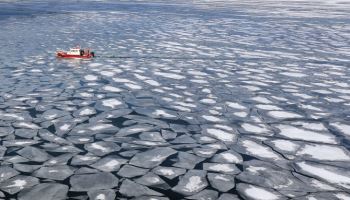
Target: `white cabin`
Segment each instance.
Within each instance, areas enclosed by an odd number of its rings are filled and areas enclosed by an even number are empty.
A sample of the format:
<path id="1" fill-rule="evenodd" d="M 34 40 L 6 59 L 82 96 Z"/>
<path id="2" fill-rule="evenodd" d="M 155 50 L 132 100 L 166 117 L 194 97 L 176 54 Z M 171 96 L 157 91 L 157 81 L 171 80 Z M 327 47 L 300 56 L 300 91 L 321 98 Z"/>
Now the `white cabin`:
<path id="1" fill-rule="evenodd" d="M 80 55 L 80 48 L 71 48 L 67 53 L 67 55 Z"/>

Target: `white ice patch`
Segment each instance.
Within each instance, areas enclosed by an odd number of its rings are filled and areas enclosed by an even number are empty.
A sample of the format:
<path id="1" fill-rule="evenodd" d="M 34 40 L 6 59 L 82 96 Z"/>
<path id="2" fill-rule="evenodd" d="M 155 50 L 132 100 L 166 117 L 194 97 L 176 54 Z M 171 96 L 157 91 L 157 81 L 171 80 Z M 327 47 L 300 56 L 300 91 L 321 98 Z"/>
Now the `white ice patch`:
<path id="1" fill-rule="evenodd" d="M 236 116 L 243 118 L 248 116 L 248 113 L 246 112 L 234 112 L 233 114 Z"/>
<path id="2" fill-rule="evenodd" d="M 125 83 L 125 87 L 126 86 L 131 89 L 138 90 L 142 89 L 142 86 L 136 84 L 130 83 Z"/>
<path id="3" fill-rule="evenodd" d="M 302 118 L 303 116 L 292 112 L 286 111 L 269 111 L 268 114 L 269 115 L 274 118 L 279 119 L 297 118 Z"/>
<path id="4" fill-rule="evenodd" d="M 171 118 L 177 117 L 173 115 L 166 112 L 167 111 L 161 110 L 156 110 L 153 112 L 151 113 L 157 116 L 161 116 Z"/>
<path id="5" fill-rule="evenodd" d="M 106 100 L 102 100 L 102 105 L 108 107 L 115 108 L 120 105 L 122 105 L 122 102 L 116 99 L 108 99 Z"/>
<path id="6" fill-rule="evenodd" d="M 94 75 L 88 75 L 84 76 L 85 80 L 92 81 L 94 81 L 98 79 L 98 77 Z"/>
<path id="7" fill-rule="evenodd" d="M 295 77 L 299 78 L 307 76 L 306 74 L 294 72 L 281 72 L 283 73 L 279 73 L 286 76 Z"/>
<path id="8" fill-rule="evenodd" d="M 91 146 L 92 148 L 101 150 L 103 152 L 107 152 L 108 150 L 108 149 L 98 144 L 94 143 L 92 143 Z"/>
<path id="9" fill-rule="evenodd" d="M 341 186 L 345 188 L 350 189 L 350 176 L 349 176 L 346 174 L 340 174 L 330 170 L 331 169 L 324 168 L 320 165 L 313 164 L 303 161 L 295 164 L 298 166 L 304 171 L 315 176 L 324 180 L 330 183 Z"/>
<path id="10" fill-rule="evenodd" d="M 217 117 L 209 115 L 203 115 L 202 117 L 207 120 L 213 122 L 222 122 L 223 120 Z"/>
<path id="11" fill-rule="evenodd" d="M 265 158 L 276 160 L 281 160 L 281 157 L 269 148 L 258 143 L 250 140 L 243 140 L 241 145 L 245 147 L 247 151 L 253 155 L 259 156 Z"/>
<path id="12" fill-rule="evenodd" d="M 87 109 L 89 108 L 82 110 L 80 110 L 82 111 L 78 114 L 82 116 L 91 115 L 95 113 L 93 109 Z"/>
<path id="13" fill-rule="evenodd" d="M 273 143 L 277 149 L 289 152 L 294 152 L 301 146 L 291 141 L 285 140 L 274 140 L 270 142 Z"/>
<path id="14" fill-rule="evenodd" d="M 166 176 L 170 176 L 175 174 L 175 173 L 172 169 L 168 169 L 162 168 L 163 169 L 159 169 L 159 172 L 164 175 Z"/>
<path id="15" fill-rule="evenodd" d="M 192 176 L 191 178 L 190 176 L 188 183 L 184 186 L 184 190 L 188 192 L 193 192 L 198 190 L 199 189 L 200 189 L 205 186 L 205 183 L 202 181 L 200 176 Z"/>
<path id="16" fill-rule="evenodd" d="M 248 123 L 244 123 L 241 125 L 243 129 L 249 132 L 254 133 L 267 135 L 271 135 L 270 130 L 268 129 L 263 125 L 255 125 Z"/>
<path id="17" fill-rule="evenodd" d="M 154 80 L 146 80 L 143 82 L 145 82 L 150 85 L 152 86 L 156 86 L 157 87 L 162 85 L 158 82 Z"/>
<path id="18" fill-rule="evenodd" d="M 283 110 L 279 107 L 274 105 L 257 104 L 259 105 L 257 105 L 255 106 L 259 109 L 266 110 Z"/>
<path id="19" fill-rule="evenodd" d="M 335 144 L 337 143 L 335 138 L 334 136 L 329 134 L 316 132 L 299 128 L 293 126 L 287 125 L 278 125 L 277 128 L 280 129 L 280 133 L 279 134 L 292 139 L 297 139 L 301 140 L 319 142 Z"/>
<path id="20" fill-rule="evenodd" d="M 95 199 L 98 200 L 106 200 L 106 195 L 104 194 L 100 194 L 98 195 L 97 195 Z"/>
<path id="21" fill-rule="evenodd" d="M 245 107 L 240 104 L 233 102 L 226 102 L 226 104 L 228 107 L 241 110 L 246 109 L 246 107 Z"/>
<path id="22" fill-rule="evenodd" d="M 258 97 L 254 97 L 251 99 L 260 103 L 267 104 L 269 104 L 274 103 L 268 99 L 264 97 L 256 96 Z"/>
<path id="23" fill-rule="evenodd" d="M 339 123 L 341 122 L 336 122 L 329 124 L 334 127 L 340 131 L 344 134 L 350 136 L 350 125 Z"/>
<path id="24" fill-rule="evenodd" d="M 103 90 L 111 92 L 119 92 L 123 91 L 119 88 L 112 86 L 107 85 L 103 87 Z"/>
<path id="25" fill-rule="evenodd" d="M 12 183 L 14 184 L 5 186 L 6 188 L 17 187 L 21 189 L 23 189 L 27 183 L 25 180 L 24 180 L 16 179 L 18 180 L 14 180 Z"/>
<path id="26" fill-rule="evenodd" d="M 31 129 L 40 129 L 40 127 L 35 124 L 27 122 L 19 122 L 18 124 L 19 126 Z"/>
<path id="27" fill-rule="evenodd" d="M 156 72 L 153 74 L 167 78 L 175 79 L 177 80 L 184 79 L 187 77 L 174 73 L 170 73 L 160 72 Z"/>
<path id="28" fill-rule="evenodd" d="M 246 195 L 252 199 L 261 200 L 277 200 L 281 197 L 271 192 L 266 190 L 263 188 L 251 185 L 249 185 L 249 187 L 244 190 L 245 195 Z"/>
<path id="29" fill-rule="evenodd" d="M 219 163 L 218 164 L 214 164 L 209 166 L 208 169 L 214 171 L 218 172 L 229 173 L 234 172 L 235 169 L 233 168 L 231 164 Z"/>
<path id="30" fill-rule="evenodd" d="M 335 146 L 327 145 L 311 144 L 307 144 L 297 152 L 297 155 L 308 155 L 315 159 L 321 160 L 334 161 L 350 161 L 349 153 L 347 152 L 343 149 Z"/>
<path id="31" fill-rule="evenodd" d="M 106 168 L 105 169 L 109 171 L 114 169 L 116 165 L 117 166 L 121 163 L 119 161 L 115 160 L 111 160 L 107 162 L 102 166 Z"/>
<path id="32" fill-rule="evenodd" d="M 206 128 L 207 133 L 212 136 L 222 141 L 227 142 L 234 142 L 236 138 L 236 135 L 219 129 L 208 128 L 207 130 Z"/>
<path id="33" fill-rule="evenodd" d="M 200 100 L 200 102 L 208 104 L 214 104 L 217 102 L 215 100 L 211 99 L 204 99 Z"/>

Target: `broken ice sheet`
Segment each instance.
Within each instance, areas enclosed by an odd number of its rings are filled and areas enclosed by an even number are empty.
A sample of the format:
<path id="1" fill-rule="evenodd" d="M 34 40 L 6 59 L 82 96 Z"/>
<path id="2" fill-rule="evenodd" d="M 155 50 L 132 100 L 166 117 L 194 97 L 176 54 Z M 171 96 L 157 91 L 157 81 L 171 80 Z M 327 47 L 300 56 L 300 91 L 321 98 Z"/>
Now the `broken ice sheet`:
<path id="1" fill-rule="evenodd" d="M 103 171 L 107 172 L 118 171 L 121 166 L 127 162 L 127 160 L 114 155 L 110 155 L 112 156 L 107 156 L 99 160 L 93 164 L 89 165 L 92 167 L 100 170 Z"/>
<path id="2" fill-rule="evenodd" d="M 319 142 L 325 143 L 336 144 L 337 142 L 336 137 L 328 132 L 313 131 L 293 126 L 281 124 L 276 126 L 280 131 L 278 134 L 284 137 L 297 140 L 302 140 L 306 141 Z"/>
<path id="3" fill-rule="evenodd" d="M 287 199 L 280 194 L 268 188 L 265 188 L 247 184 L 241 183 L 240 182 L 237 186 L 237 190 L 240 195 L 247 199 L 262 200 L 274 200 Z"/>
<path id="4" fill-rule="evenodd" d="M 0 189 L 10 194 L 14 194 L 26 188 L 30 188 L 33 186 L 38 184 L 39 183 L 39 179 L 31 176 L 27 176 L 19 175 L 4 181 L 0 183 Z"/>
<path id="5" fill-rule="evenodd" d="M 201 170 L 190 170 L 182 177 L 181 177 L 179 182 L 176 186 L 172 188 L 172 190 L 183 195 L 188 196 L 195 194 L 207 187 L 208 183 L 206 179 L 206 172 Z"/>
<path id="6" fill-rule="evenodd" d="M 119 151 L 121 147 L 113 142 L 109 142 L 99 141 L 101 142 L 89 143 L 84 145 L 84 148 L 88 151 L 98 156 L 103 156 L 112 152 Z"/>
<path id="7" fill-rule="evenodd" d="M 87 174 L 77 175 L 73 175 L 70 179 L 70 184 L 73 186 L 69 189 L 72 191 L 88 191 L 100 189 L 110 189 L 115 187 L 118 186 L 119 179 L 112 174 L 110 173 L 105 172 L 102 172 L 98 173 Z"/>
<path id="8" fill-rule="evenodd" d="M 305 161 L 302 161 L 295 163 L 295 167 L 298 172 L 311 176 L 329 183 L 342 188 L 349 189 L 350 187 L 350 172 L 347 170 L 343 168 L 337 167 Z"/>
<path id="9" fill-rule="evenodd" d="M 133 165 L 141 167 L 150 168 L 155 167 L 162 163 L 165 159 L 171 155 L 172 155 L 178 152 L 168 147 L 158 147 L 153 149 L 152 149 L 145 152 L 138 153 L 131 159 L 129 163 Z"/>
<path id="10" fill-rule="evenodd" d="M 134 197 L 150 195 L 151 196 L 162 196 L 164 195 L 160 193 L 148 188 L 148 187 L 139 184 L 132 181 L 128 179 L 125 179 L 121 184 L 119 192 L 124 195 L 128 197 Z"/>

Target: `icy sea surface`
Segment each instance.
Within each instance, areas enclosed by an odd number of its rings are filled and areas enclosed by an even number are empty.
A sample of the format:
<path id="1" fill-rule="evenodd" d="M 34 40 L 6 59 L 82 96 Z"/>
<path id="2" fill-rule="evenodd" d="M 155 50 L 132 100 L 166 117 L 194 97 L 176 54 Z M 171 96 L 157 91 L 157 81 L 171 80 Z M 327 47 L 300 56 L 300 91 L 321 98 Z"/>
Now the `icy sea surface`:
<path id="1" fill-rule="evenodd" d="M 38 200 L 87 199 L 101 200 L 124 199 L 151 200 L 181 199 L 222 200 L 249 199 L 265 200 L 284 199 L 307 199 L 311 200 L 350 199 L 350 5 L 348 1 L 280 1 L 276 0 L 222 1 L 143 1 L 127 2 L 103 1 L 0 1 L 0 191 L 0 199 Z M 92 48 L 98 56 L 92 60 L 64 60 L 55 58 L 55 49 L 66 49 L 77 44 Z"/>

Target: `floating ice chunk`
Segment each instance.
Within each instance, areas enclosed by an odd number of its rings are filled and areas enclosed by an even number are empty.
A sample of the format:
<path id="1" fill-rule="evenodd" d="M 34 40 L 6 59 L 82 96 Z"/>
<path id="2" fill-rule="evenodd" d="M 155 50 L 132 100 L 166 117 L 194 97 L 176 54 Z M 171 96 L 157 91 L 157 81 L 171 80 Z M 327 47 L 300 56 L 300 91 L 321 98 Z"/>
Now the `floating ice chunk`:
<path id="1" fill-rule="evenodd" d="M 131 135 L 137 133 L 150 131 L 155 129 L 155 126 L 148 125 L 144 124 L 138 124 L 136 125 L 127 127 L 120 129 L 116 135 L 119 136 L 124 136 Z"/>
<path id="2" fill-rule="evenodd" d="M 116 156 L 108 156 L 101 159 L 95 163 L 91 165 L 90 166 L 100 170 L 103 171 L 107 172 L 118 171 L 121 166 L 127 162 L 127 160 Z"/>
<path id="3" fill-rule="evenodd" d="M 196 148 L 192 150 L 194 151 L 194 153 L 199 156 L 207 158 L 211 158 L 217 151 L 216 149 L 208 148 Z M 216 162 L 215 160 L 214 162 Z"/>
<path id="4" fill-rule="evenodd" d="M 283 72 L 279 74 L 281 74 L 287 76 L 301 78 L 307 76 L 306 74 L 295 72 Z"/>
<path id="5" fill-rule="evenodd" d="M 2 182 L 6 180 L 19 174 L 19 172 L 12 168 L 7 166 L 0 166 L 0 182 Z"/>
<path id="6" fill-rule="evenodd" d="M 234 164 L 218 163 L 203 163 L 203 169 L 209 171 L 217 172 L 227 174 L 236 174 L 240 173 L 240 171 Z"/>
<path id="7" fill-rule="evenodd" d="M 171 73 L 159 72 L 154 72 L 155 75 L 161 76 L 167 78 L 175 79 L 178 80 L 185 79 L 186 77 L 175 73 Z"/>
<path id="8" fill-rule="evenodd" d="M 295 142 L 287 140 L 277 139 L 279 140 L 273 140 L 269 142 L 273 144 L 273 148 L 277 150 L 279 150 L 285 152 L 293 153 L 301 146 Z"/>
<path id="9" fill-rule="evenodd" d="M 259 109 L 266 110 L 283 110 L 279 107 L 274 105 L 261 104 L 259 104 L 255 106 Z"/>
<path id="10" fill-rule="evenodd" d="M 89 67 L 98 67 L 104 65 L 100 63 L 91 63 L 90 62 Z"/>
<path id="11" fill-rule="evenodd" d="M 43 183 L 38 185 L 37 185 L 29 189 L 21 191 L 18 195 L 18 200 L 34 200 L 32 199 L 39 200 L 49 200 L 47 199 L 54 200 L 62 200 L 67 198 L 68 186 L 66 185 L 55 183 Z"/>
<path id="12" fill-rule="evenodd" d="M 151 150 L 145 151 L 147 152 L 138 153 L 131 159 L 129 163 L 133 165 L 141 167 L 150 168 L 157 166 L 162 163 L 165 159 L 171 155 L 172 155 L 178 152 L 172 149 L 173 148 L 165 147 L 158 147 L 156 148 Z"/>
<path id="13" fill-rule="evenodd" d="M 87 155 L 77 155 L 73 157 L 71 161 L 71 165 L 88 165 L 94 163 L 98 160 L 100 159 L 100 157 Z"/>
<path id="14" fill-rule="evenodd" d="M 342 168 L 339 168 L 328 165 L 318 164 L 305 161 L 301 161 L 303 162 L 299 162 L 295 163 L 297 170 L 310 176 L 315 177 L 318 179 L 328 182 L 343 188 L 350 189 L 350 173 L 349 171 Z"/>
<path id="15" fill-rule="evenodd" d="M 176 118 L 178 117 L 169 113 L 164 110 L 157 109 L 153 112 L 152 113 L 152 114 L 160 117 L 172 118 Z"/>
<path id="16" fill-rule="evenodd" d="M 12 134 L 13 133 L 15 129 L 12 127 L 0 127 L 0 136 L 3 137 L 1 136 L 6 136 Z"/>
<path id="17" fill-rule="evenodd" d="M 102 88 L 102 89 L 106 91 L 113 92 L 122 92 L 122 89 L 112 86 L 108 85 L 107 85 Z"/>
<path id="18" fill-rule="evenodd" d="M 239 200 L 238 196 L 230 193 L 222 193 L 218 199 L 216 200 Z"/>
<path id="19" fill-rule="evenodd" d="M 137 167 L 130 165 L 124 165 L 118 172 L 117 174 L 122 177 L 131 178 L 138 176 L 144 175 L 150 170 L 146 169 L 145 169 Z"/>
<path id="20" fill-rule="evenodd" d="M 186 170 L 181 168 L 169 167 L 157 166 L 159 167 L 154 168 L 153 171 L 154 173 L 165 177 L 169 179 L 174 179 L 174 178 L 179 176 L 187 172 L 186 171 Z"/>
<path id="21" fill-rule="evenodd" d="M 274 200 L 287 199 L 285 198 L 284 198 L 279 194 L 271 189 L 259 187 L 258 186 L 250 185 L 242 183 L 239 183 L 237 186 L 238 193 L 242 196 L 247 199 L 258 200 Z"/>
<path id="22" fill-rule="evenodd" d="M 154 80 L 145 80 L 144 82 L 152 86 L 159 87 L 157 86 L 161 86 L 162 85 L 158 82 Z"/>
<path id="23" fill-rule="evenodd" d="M 218 194 L 219 194 L 218 192 L 214 190 L 205 189 L 201 191 L 196 194 L 195 194 L 191 196 L 186 197 L 186 199 L 203 200 L 213 200 L 218 198 Z"/>
<path id="24" fill-rule="evenodd" d="M 244 118 L 248 116 L 248 113 L 246 112 L 234 112 L 233 114 L 238 117 Z"/>
<path id="25" fill-rule="evenodd" d="M 35 178 L 36 177 L 19 175 L 4 181 L 0 183 L 0 189 L 10 194 L 14 194 L 26 188 L 30 188 L 39 183 L 39 179 Z"/>
<path id="26" fill-rule="evenodd" d="M 148 172 L 148 173 L 141 177 L 135 180 L 135 182 L 136 182 L 143 185 L 159 188 L 165 190 L 171 189 L 170 188 L 170 186 L 161 178 L 157 175 L 151 172 Z"/>
<path id="27" fill-rule="evenodd" d="M 35 129 L 39 129 L 42 128 L 37 125 L 33 123 L 29 122 L 16 122 L 12 124 L 15 125 L 13 126 L 20 128 Z"/>
<path id="28" fill-rule="evenodd" d="M 179 152 L 178 155 L 178 162 L 174 163 L 173 166 L 181 168 L 189 169 L 193 169 L 196 165 L 204 160 L 204 158 L 198 156 L 185 152 Z"/>
<path id="29" fill-rule="evenodd" d="M 213 187 L 221 192 L 226 192 L 232 189 L 235 185 L 235 181 L 234 176 L 225 174 L 212 173 L 208 173 L 208 179 L 212 187 Z"/>
<path id="30" fill-rule="evenodd" d="M 206 188 L 208 184 L 206 178 L 206 173 L 205 171 L 197 170 L 189 170 L 180 180 L 178 184 L 173 188 L 171 189 L 174 191 L 182 194 L 186 196 L 192 195 L 197 193 Z"/>
<path id="31" fill-rule="evenodd" d="M 102 100 L 102 105 L 106 107 L 109 107 L 113 109 L 117 107 L 118 106 L 122 105 L 123 104 L 120 100 L 116 99 L 104 99 L 106 100 Z"/>
<path id="32" fill-rule="evenodd" d="M 260 103 L 267 104 L 269 104 L 274 103 L 265 97 L 257 96 L 258 97 L 254 97 L 251 99 Z"/>
<path id="33" fill-rule="evenodd" d="M 243 161 L 243 159 L 241 155 L 236 152 L 232 151 L 224 151 L 224 152 L 217 154 L 213 157 L 211 161 L 213 162 L 226 163 L 242 163 Z"/>
<path id="34" fill-rule="evenodd" d="M 214 104 L 217 102 L 213 99 L 207 99 L 209 98 L 200 100 L 200 102 L 207 104 Z"/>
<path id="35" fill-rule="evenodd" d="M 44 151 L 44 150 L 33 147 L 28 146 L 21 149 L 22 150 L 17 151 L 18 154 L 32 161 L 39 162 L 43 162 L 49 159 L 50 155 Z"/>
<path id="36" fill-rule="evenodd" d="M 105 189 L 107 190 L 98 190 L 88 191 L 88 195 L 90 200 L 115 200 L 116 195 L 114 190 L 110 189 Z"/>
<path id="37" fill-rule="evenodd" d="M 125 83 L 125 87 L 126 86 L 131 89 L 135 90 L 139 90 L 142 89 L 142 86 L 138 85 L 134 83 Z"/>
<path id="38" fill-rule="evenodd" d="M 283 160 L 280 155 L 276 153 L 271 149 L 268 147 L 251 140 L 250 140 L 245 139 L 240 141 L 241 144 L 245 149 L 249 155 L 255 156 L 261 158 L 265 158 L 275 160 Z"/>
<path id="39" fill-rule="evenodd" d="M 244 130 L 248 132 L 253 133 L 264 135 L 273 135 L 273 134 L 265 125 L 261 124 L 254 125 L 250 123 L 243 123 L 241 126 Z"/>
<path id="40" fill-rule="evenodd" d="M 234 102 L 226 102 L 226 105 L 230 107 L 231 108 L 242 110 L 247 108 L 238 103 Z"/>
<path id="41" fill-rule="evenodd" d="M 98 77 L 94 75 L 86 75 L 85 74 L 84 79 L 90 81 L 94 81 L 98 79 Z"/>
<path id="42" fill-rule="evenodd" d="M 84 148 L 88 151 L 98 156 L 102 156 L 115 151 L 119 151 L 120 149 L 120 147 L 116 144 L 113 142 L 107 142 L 101 141 L 93 143 L 85 144 Z"/>
<path id="43" fill-rule="evenodd" d="M 335 136 L 332 135 L 328 133 L 318 132 L 311 131 L 303 129 L 288 125 L 278 125 L 276 126 L 280 131 L 280 133 L 279 134 L 288 138 L 309 141 L 319 142 L 335 144 L 337 143 L 336 140 Z"/>
<path id="44" fill-rule="evenodd" d="M 120 193 L 125 196 L 130 197 L 148 196 L 162 196 L 164 195 L 160 193 L 150 189 L 147 187 L 134 182 L 128 179 L 125 179 L 122 183 L 119 190 Z"/>
<path id="45" fill-rule="evenodd" d="M 296 155 L 301 156 L 305 156 L 309 158 L 317 160 L 336 161 L 345 161 L 349 162 L 350 160 L 349 152 L 346 150 L 342 148 L 335 146 L 328 145 L 314 144 L 307 144 L 301 148 L 297 153 Z"/>
<path id="46" fill-rule="evenodd" d="M 105 172 L 101 172 L 99 173 L 89 174 L 77 175 L 73 175 L 70 179 L 71 191 L 89 191 L 101 189 L 110 189 L 118 186 L 118 182 L 119 182 L 118 178 L 113 175 L 113 174 Z"/>
<path id="47" fill-rule="evenodd" d="M 297 118 L 302 118 L 303 116 L 292 112 L 286 111 L 269 111 L 268 114 L 269 115 L 274 118 L 279 119 Z"/>
<path id="48" fill-rule="evenodd" d="M 225 131 L 220 129 L 212 128 L 207 128 L 202 130 L 203 133 L 218 139 L 225 142 L 233 142 L 235 141 L 237 137 L 236 134 Z"/>
<path id="49" fill-rule="evenodd" d="M 340 122 L 333 122 L 335 123 L 330 123 L 330 125 L 334 127 L 340 131 L 344 134 L 350 136 L 350 125 L 345 124 Z"/>
<path id="50" fill-rule="evenodd" d="M 66 165 L 57 165 L 59 166 L 42 167 L 38 170 L 34 172 L 34 176 L 41 178 L 44 178 L 54 180 L 63 180 L 67 178 L 73 174 L 74 172 L 71 167 L 70 167 Z"/>
<path id="51" fill-rule="evenodd" d="M 115 74 L 115 72 L 111 71 L 101 71 L 100 74 L 104 76 L 111 77 L 113 77 Z"/>
<path id="52" fill-rule="evenodd" d="M 88 107 L 84 107 L 74 112 L 73 115 L 74 116 L 78 117 L 79 116 L 87 116 L 96 114 L 96 110 L 94 108 Z"/>

